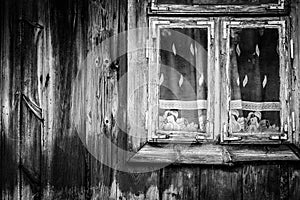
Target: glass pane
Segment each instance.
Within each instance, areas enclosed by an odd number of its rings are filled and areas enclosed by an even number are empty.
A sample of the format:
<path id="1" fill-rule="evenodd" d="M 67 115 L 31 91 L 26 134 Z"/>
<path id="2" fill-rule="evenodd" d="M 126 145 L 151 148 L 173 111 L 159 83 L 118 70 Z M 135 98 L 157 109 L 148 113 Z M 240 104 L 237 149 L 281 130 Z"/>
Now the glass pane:
<path id="1" fill-rule="evenodd" d="M 267 132 L 278 132 L 280 128 L 280 75 L 279 36 L 278 29 L 266 28 L 248 28 L 240 29 L 236 28 L 231 30 L 230 47 L 230 62 L 231 84 L 231 102 L 230 106 L 231 110 L 231 122 L 232 132 L 244 132 L 248 133 Z"/>
<path id="2" fill-rule="evenodd" d="M 167 28 L 160 31 L 160 75 L 159 118 L 159 129 L 163 131 L 203 132 L 206 132 L 206 124 L 207 118 L 206 113 L 207 101 L 207 76 L 208 54 L 208 28 L 179 28 L 167 29 Z"/>
<path id="3" fill-rule="evenodd" d="M 173 4 L 192 5 L 198 5 L 196 4 L 203 5 L 244 5 L 250 5 L 269 4 L 278 4 L 278 0 L 157 0 L 158 4 Z"/>

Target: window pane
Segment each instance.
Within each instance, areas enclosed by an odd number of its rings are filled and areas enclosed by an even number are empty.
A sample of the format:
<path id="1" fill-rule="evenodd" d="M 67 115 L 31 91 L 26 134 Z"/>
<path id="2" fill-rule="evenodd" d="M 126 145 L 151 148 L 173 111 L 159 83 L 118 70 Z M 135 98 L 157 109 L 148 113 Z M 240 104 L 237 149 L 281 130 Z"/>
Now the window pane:
<path id="1" fill-rule="evenodd" d="M 208 28 L 177 28 L 169 29 L 165 29 L 161 29 L 160 34 L 160 91 L 159 106 L 160 104 L 159 115 L 159 129 L 163 131 L 205 132 L 206 130 L 207 84 L 208 47 Z"/>
<path id="2" fill-rule="evenodd" d="M 196 4 L 205 5 L 245 5 L 250 5 L 269 4 L 278 4 L 278 0 L 256 0 L 254 1 L 250 0 L 157 0 L 158 4 L 173 4 L 192 5 L 198 5 Z"/>
<path id="3" fill-rule="evenodd" d="M 280 128 L 280 76 L 279 72 L 280 68 L 279 49 L 279 36 L 278 29 L 266 28 L 248 28 L 240 29 L 236 28 L 231 30 L 230 51 L 231 95 L 231 102 L 230 106 L 231 112 L 231 122 L 232 132 L 244 132 L 248 133 L 267 132 L 278 132 Z"/>

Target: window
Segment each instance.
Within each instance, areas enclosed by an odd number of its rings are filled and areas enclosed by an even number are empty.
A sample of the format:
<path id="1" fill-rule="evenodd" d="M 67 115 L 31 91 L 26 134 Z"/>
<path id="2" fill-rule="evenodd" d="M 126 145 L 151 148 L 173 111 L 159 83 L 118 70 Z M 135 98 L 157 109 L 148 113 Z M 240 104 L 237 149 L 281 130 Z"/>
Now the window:
<path id="1" fill-rule="evenodd" d="M 288 34 L 287 28 L 288 18 L 260 18 L 194 18 L 150 17 L 150 45 L 154 50 L 150 51 L 149 62 L 149 85 L 148 141 L 166 141 L 193 142 L 216 140 L 221 133 L 221 142 L 250 142 L 250 143 L 291 141 L 295 122 L 294 114 L 290 109 L 290 101 L 291 67 L 289 55 Z M 217 120 L 220 115 L 222 120 Z"/>
<path id="2" fill-rule="evenodd" d="M 257 0 L 253 1 L 243 0 L 209 0 L 152 0 L 147 17 L 149 24 L 149 33 L 147 37 L 148 50 L 145 54 L 147 59 L 147 70 L 140 63 L 129 66 L 131 76 L 129 86 L 135 86 L 137 82 L 146 81 L 147 89 L 139 90 L 134 98 L 135 106 L 134 112 L 130 112 L 130 118 L 138 117 L 138 123 L 146 126 L 141 133 L 147 136 L 147 142 L 130 161 L 141 163 L 174 163 L 201 164 L 231 164 L 240 162 L 255 161 L 300 160 L 296 150 L 292 144 L 298 140 L 296 125 L 299 114 L 295 92 L 296 76 L 296 67 L 292 64 L 293 50 L 289 13 L 289 4 L 284 0 Z M 135 56 L 132 60 L 140 60 L 140 56 Z M 133 34 L 130 41 L 136 41 Z M 143 105 L 147 98 L 147 106 Z M 143 41 L 140 37 L 138 41 Z"/>
<path id="3" fill-rule="evenodd" d="M 149 139 L 169 138 L 170 140 L 185 141 L 195 141 L 196 138 L 209 139 L 213 139 L 213 111 L 214 97 L 213 92 L 214 82 L 213 78 L 214 70 L 214 22 L 208 19 L 186 18 L 181 19 L 163 18 L 151 18 L 149 26 L 153 28 L 150 33 L 151 37 L 150 44 L 154 49 L 151 54 L 149 59 L 150 63 L 149 72 L 149 122 Z"/>
<path id="4" fill-rule="evenodd" d="M 274 19 L 256 19 L 258 20 L 248 19 L 241 20 L 223 21 L 223 35 L 226 58 L 226 75 L 224 80 L 226 83 L 225 93 L 223 98 L 227 97 L 228 126 L 224 121 L 224 141 L 229 140 L 241 140 L 239 139 L 251 140 L 256 139 L 261 141 L 268 140 L 288 140 L 291 136 L 291 130 L 294 122 L 291 120 L 289 109 L 290 96 L 289 91 L 291 81 L 289 77 L 290 71 L 290 66 L 288 52 L 288 45 L 286 45 L 287 30 L 286 29 L 286 20 Z"/>

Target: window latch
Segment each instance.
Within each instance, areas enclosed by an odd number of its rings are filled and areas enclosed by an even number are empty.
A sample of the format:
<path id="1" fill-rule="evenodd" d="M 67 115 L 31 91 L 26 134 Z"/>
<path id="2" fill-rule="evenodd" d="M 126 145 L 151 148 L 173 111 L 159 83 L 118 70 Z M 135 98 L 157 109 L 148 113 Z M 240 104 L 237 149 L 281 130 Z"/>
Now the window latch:
<path id="1" fill-rule="evenodd" d="M 285 132 L 284 134 L 278 135 L 274 135 L 269 137 L 270 140 L 287 140 L 288 138 L 287 134 Z"/>
<path id="2" fill-rule="evenodd" d="M 243 139 L 241 137 L 237 137 L 231 136 L 233 137 L 226 137 L 225 136 L 224 141 L 239 141 Z"/>
<path id="3" fill-rule="evenodd" d="M 204 142 L 202 141 L 206 140 L 206 136 L 198 134 L 198 135 L 195 136 L 196 142 Z"/>
<path id="4" fill-rule="evenodd" d="M 169 135 L 157 135 L 152 137 L 154 139 L 168 139 L 169 137 Z"/>
<path id="5" fill-rule="evenodd" d="M 153 11 L 166 11 L 170 10 L 169 7 L 164 7 L 158 6 L 154 4 L 152 4 L 151 9 Z"/>
<path id="6" fill-rule="evenodd" d="M 171 137 L 167 134 L 160 134 L 158 135 L 152 136 L 152 142 L 158 142 L 158 140 L 166 140 L 170 138 Z"/>

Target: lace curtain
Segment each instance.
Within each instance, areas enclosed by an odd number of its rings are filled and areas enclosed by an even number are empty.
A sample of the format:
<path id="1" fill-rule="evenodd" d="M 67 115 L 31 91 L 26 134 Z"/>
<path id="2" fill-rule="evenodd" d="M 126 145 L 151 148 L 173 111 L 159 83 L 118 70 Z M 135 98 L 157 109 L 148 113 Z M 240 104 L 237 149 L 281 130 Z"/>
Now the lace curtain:
<path id="1" fill-rule="evenodd" d="M 231 111 L 231 124 L 233 132 L 261 132 L 268 131 L 275 132 L 280 130 L 280 79 L 279 72 L 280 68 L 279 53 L 279 38 L 278 29 L 270 29 L 247 28 L 243 29 L 231 29 L 230 48 L 231 99 L 232 99 L 230 107 Z"/>
<path id="2" fill-rule="evenodd" d="M 172 29 L 163 29 L 160 33 L 160 84 L 160 96 L 159 103 L 160 107 L 159 112 L 159 130 L 170 131 L 205 132 L 206 123 L 207 91 L 207 72 L 208 48 L 207 29 L 203 28 L 177 28 Z"/>

